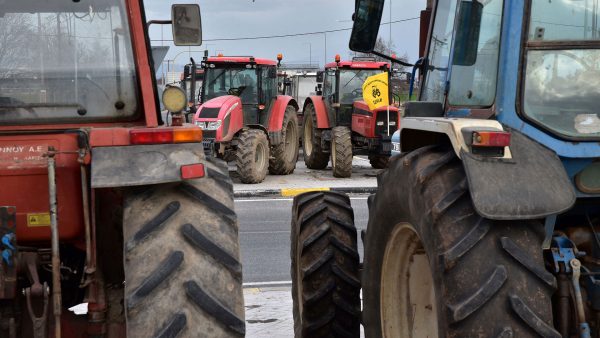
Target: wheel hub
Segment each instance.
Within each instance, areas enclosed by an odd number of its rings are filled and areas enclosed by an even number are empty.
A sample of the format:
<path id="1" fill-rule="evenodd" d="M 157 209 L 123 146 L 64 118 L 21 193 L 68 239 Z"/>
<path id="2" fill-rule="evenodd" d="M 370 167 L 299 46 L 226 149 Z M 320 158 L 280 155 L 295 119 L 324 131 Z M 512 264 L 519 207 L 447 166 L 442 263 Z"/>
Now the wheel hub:
<path id="1" fill-rule="evenodd" d="M 438 323 L 435 293 L 432 274 L 429 265 L 429 261 L 421 241 L 413 227 L 405 222 L 396 226 L 386 246 L 382 267 L 380 296 L 381 326 L 383 337 L 389 338 L 393 337 L 410 338 L 428 337 L 433 338 L 438 337 Z"/>

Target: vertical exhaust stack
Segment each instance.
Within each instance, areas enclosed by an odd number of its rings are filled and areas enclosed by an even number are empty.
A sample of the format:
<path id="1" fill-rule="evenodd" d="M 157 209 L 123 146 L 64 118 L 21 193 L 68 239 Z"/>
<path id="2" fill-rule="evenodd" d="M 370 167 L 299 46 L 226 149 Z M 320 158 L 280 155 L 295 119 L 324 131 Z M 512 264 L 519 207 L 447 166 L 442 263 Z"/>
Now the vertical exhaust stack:
<path id="1" fill-rule="evenodd" d="M 56 163 L 55 159 L 56 151 L 53 147 L 49 147 L 47 155 L 48 159 L 48 172 L 49 194 L 49 198 L 51 225 L 52 271 L 52 288 L 53 310 L 55 321 L 55 337 L 61 337 L 61 321 L 60 321 L 62 310 L 61 294 L 60 273 L 59 237 L 57 215 L 57 196 L 55 175 Z"/>

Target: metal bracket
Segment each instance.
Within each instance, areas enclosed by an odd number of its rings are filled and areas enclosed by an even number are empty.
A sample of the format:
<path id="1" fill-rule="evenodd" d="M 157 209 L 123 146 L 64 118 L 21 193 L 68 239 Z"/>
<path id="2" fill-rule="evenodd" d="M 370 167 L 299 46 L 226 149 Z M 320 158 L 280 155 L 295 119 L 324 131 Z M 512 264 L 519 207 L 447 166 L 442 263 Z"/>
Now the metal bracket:
<path id="1" fill-rule="evenodd" d="M 542 246 L 542 250 L 546 250 L 550 249 L 552 238 L 554 232 L 554 228 L 556 223 L 557 215 L 555 214 L 556 215 L 551 215 L 545 218 L 545 222 L 544 226 L 545 230 L 545 237 Z"/>
<path id="2" fill-rule="evenodd" d="M 564 273 L 571 274 L 571 260 L 576 259 L 576 254 L 570 240 L 564 237 L 554 237 L 553 240 L 555 246 L 551 248 L 554 263 L 555 273 L 560 273 L 560 266 L 562 262 L 564 269 Z"/>
<path id="3" fill-rule="evenodd" d="M 43 285 L 43 311 L 40 317 L 37 317 L 34 312 L 31 302 L 31 297 L 32 297 L 30 288 L 24 289 L 24 294 L 26 298 L 28 311 L 32 321 L 34 338 L 46 338 L 47 318 L 48 309 L 49 287 L 45 282 Z"/>

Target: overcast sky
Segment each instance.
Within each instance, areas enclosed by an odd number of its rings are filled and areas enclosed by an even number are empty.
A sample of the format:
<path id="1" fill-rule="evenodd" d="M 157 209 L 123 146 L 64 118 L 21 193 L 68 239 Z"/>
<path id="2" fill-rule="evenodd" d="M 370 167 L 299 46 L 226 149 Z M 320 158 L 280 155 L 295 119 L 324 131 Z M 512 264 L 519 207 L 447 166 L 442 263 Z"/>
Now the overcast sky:
<path id="1" fill-rule="evenodd" d="M 208 49 L 211 56 L 220 53 L 227 55 L 250 55 L 275 59 L 278 52 L 284 54 L 284 62 L 297 63 L 319 62 L 321 66 L 325 61 L 330 62 L 337 53 L 346 59 L 349 54 L 348 45 L 350 30 L 346 31 L 327 33 L 327 48 L 325 52 L 325 34 L 254 40 L 230 41 L 207 41 L 213 39 L 248 37 L 302 33 L 341 29 L 352 27 L 351 17 L 354 10 L 354 0 L 253 0 L 201 0 L 200 2 L 204 43 L 201 47 L 191 47 L 193 52 Z M 407 54 L 412 62 L 418 57 L 418 41 L 419 19 L 392 24 L 392 40 L 399 56 Z M 392 2 L 392 21 L 418 17 L 427 0 L 386 0 L 382 22 L 390 22 L 389 6 Z M 162 0 L 145 0 L 147 19 L 168 19 L 170 15 L 170 7 L 172 3 L 190 3 L 190 1 Z M 187 48 L 172 46 L 166 59 L 175 59 L 175 64 L 186 64 L 188 57 Z M 161 39 L 161 27 L 152 25 L 150 33 L 152 39 Z M 387 41 L 389 37 L 389 25 L 382 25 L 379 35 Z M 162 33 L 165 39 L 172 39 L 170 26 L 163 26 Z M 191 56 L 197 60 L 201 58 L 202 54 L 191 52 Z M 152 41 L 153 45 L 162 45 L 162 41 Z M 164 41 L 165 46 L 171 44 Z"/>

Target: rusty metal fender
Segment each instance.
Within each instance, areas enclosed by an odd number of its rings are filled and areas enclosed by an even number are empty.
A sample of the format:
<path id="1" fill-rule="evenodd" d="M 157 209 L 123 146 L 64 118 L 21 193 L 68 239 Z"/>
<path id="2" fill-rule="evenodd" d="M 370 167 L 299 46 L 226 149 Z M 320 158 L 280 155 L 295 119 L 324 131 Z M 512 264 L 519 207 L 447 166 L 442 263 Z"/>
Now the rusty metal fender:
<path id="1" fill-rule="evenodd" d="M 181 166 L 190 164 L 203 163 L 205 159 L 203 146 L 199 143 L 187 143 L 183 144 L 168 144 L 104 147 L 92 148 L 91 175 L 91 188 L 106 188 L 157 184 L 181 181 Z"/>

